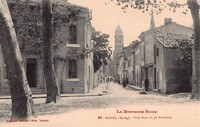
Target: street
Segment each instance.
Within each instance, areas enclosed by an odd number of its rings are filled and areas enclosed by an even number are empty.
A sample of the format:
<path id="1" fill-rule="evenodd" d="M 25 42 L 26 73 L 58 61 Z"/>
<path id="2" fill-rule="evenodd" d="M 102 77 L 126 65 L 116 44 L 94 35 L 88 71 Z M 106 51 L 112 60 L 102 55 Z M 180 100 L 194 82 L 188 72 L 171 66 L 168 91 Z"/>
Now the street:
<path id="1" fill-rule="evenodd" d="M 178 97 L 174 98 L 169 96 L 164 96 L 157 94 L 147 94 L 143 95 L 129 87 L 124 88 L 120 85 L 113 83 L 109 83 L 105 84 L 101 84 L 101 89 L 106 90 L 107 94 L 102 96 L 75 97 L 63 97 L 61 102 L 57 104 L 44 104 L 45 98 L 34 99 L 36 114 L 39 116 L 28 122 L 22 124 L 28 124 L 28 126 L 34 126 L 36 122 L 37 124 L 42 126 L 46 126 L 54 124 L 56 126 L 61 125 L 65 125 L 69 127 L 81 125 L 86 126 L 105 127 L 110 126 L 122 126 L 121 124 L 128 127 L 135 124 L 141 127 L 146 126 L 146 124 L 157 126 L 162 122 L 164 123 L 162 127 L 168 126 L 172 127 L 176 125 L 177 126 L 188 127 L 189 125 L 193 125 L 193 127 L 199 127 L 200 123 L 195 122 L 200 120 L 199 112 L 200 108 L 198 101 L 191 101 L 186 97 Z M 11 108 L 9 100 L 4 101 L 0 100 L 1 105 L 1 112 L 5 112 L 6 109 L 9 115 L 10 114 L 8 109 Z M 18 125 L 23 123 L 21 122 L 15 122 L 7 120 L 4 120 L 5 123 L 1 125 L 9 125 L 7 124 Z M 185 120 L 188 120 L 187 124 L 182 122 Z"/>

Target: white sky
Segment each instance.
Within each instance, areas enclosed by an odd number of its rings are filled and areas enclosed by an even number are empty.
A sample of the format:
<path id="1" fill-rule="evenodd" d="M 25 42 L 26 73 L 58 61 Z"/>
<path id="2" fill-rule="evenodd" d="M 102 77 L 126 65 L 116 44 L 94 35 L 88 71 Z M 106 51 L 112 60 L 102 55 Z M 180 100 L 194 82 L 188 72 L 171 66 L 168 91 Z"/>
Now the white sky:
<path id="1" fill-rule="evenodd" d="M 129 9 L 127 13 L 123 13 L 119 6 L 116 5 L 115 2 L 106 5 L 105 3 L 109 1 L 110 0 L 68 0 L 70 3 L 80 5 L 88 8 L 93 11 L 92 12 L 93 17 L 92 22 L 93 27 L 97 28 L 95 29 L 101 31 L 110 35 L 110 44 L 114 49 L 114 36 L 115 28 L 119 25 L 120 25 L 124 33 L 124 42 L 125 46 L 129 45 L 132 41 L 138 39 L 138 37 L 142 31 L 148 30 L 150 26 L 150 17 L 149 13 L 143 13 L 138 10 L 133 9 Z M 170 18 L 177 23 L 187 26 L 191 27 L 192 25 L 192 19 L 189 11 L 187 15 L 183 15 L 182 11 L 178 11 L 174 13 L 168 9 L 164 10 L 160 15 L 154 15 L 154 16 L 156 27 L 163 25 L 165 17 Z M 186 0 L 184 0 L 179 0 L 179 2 L 182 2 Z"/>

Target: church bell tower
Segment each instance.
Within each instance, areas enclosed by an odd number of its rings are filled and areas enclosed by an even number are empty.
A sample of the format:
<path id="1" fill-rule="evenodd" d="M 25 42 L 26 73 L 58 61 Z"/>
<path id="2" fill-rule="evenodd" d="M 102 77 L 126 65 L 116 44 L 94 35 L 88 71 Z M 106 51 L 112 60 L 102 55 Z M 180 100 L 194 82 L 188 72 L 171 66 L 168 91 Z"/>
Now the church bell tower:
<path id="1" fill-rule="evenodd" d="M 118 25 L 116 29 L 115 30 L 115 38 L 114 36 L 115 40 L 115 49 L 114 54 L 121 53 L 123 49 L 124 45 L 124 39 L 123 32 L 120 26 Z"/>

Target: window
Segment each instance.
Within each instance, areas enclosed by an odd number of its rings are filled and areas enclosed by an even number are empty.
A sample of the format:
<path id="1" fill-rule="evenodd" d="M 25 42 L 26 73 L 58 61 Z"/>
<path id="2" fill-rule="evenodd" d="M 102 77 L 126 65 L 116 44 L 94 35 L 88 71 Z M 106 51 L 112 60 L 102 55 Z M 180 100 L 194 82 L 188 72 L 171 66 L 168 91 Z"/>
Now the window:
<path id="1" fill-rule="evenodd" d="M 155 49 L 157 49 L 155 44 L 154 47 L 154 64 L 156 64 L 156 62 L 157 50 Z"/>
<path id="2" fill-rule="evenodd" d="M 121 45 L 121 39 L 119 39 L 119 45 Z"/>
<path id="3" fill-rule="evenodd" d="M 156 55 L 159 56 L 159 48 L 157 48 L 156 51 Z"/>
<path id="4" fill-rule="evenodd" d="M 3 72 L 4 78 L 4 79 L 8 79 L 7 70 L 6 72 L 7 68 L 6 70 L 6 64 L 4 64 Z"/>
<path id="5" fill-rule="evenodd" d="M 70 44 L 77 44 L 77 26 L 73 25 L 70 25 L 69 28 L 69 40 Z"/>
<path id="6" fill-rule="evenodd" d="M 131 59 L 129 59 L 128 62 L 128 67 L 131 67 Z"/>
<path id="7" fill-rule="evenodd" d="M 132 71 L 133 79 L 135 82 L 135 71 Z"/>
<path id="8" fill-rule="evenodd" d="M 68 78 L 77 78 L 77 60 L 73 59 L 69 59 L 69 65 L 68 69 L 69 67 Z"/>

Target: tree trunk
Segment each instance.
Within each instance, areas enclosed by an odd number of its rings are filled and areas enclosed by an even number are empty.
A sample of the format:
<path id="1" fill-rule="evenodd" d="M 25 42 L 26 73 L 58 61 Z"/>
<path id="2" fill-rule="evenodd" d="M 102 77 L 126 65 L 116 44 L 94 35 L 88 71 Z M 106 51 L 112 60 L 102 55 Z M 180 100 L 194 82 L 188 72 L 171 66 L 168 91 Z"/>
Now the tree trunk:
<path id="1" fill-rule="evenodd" d="M 193 58 L 192 67 L 193 65 L 192 70 L 193 71 L 192 74 L 193 78 L 192 85 L 192 92 L 191 99 L 195 99 L 199 100 L 200 98 L 200 28 L 199 11 L 199 6 L 197 2 L 197 0 L 188 0 L 189 9 L 190 9 L 193 21 L 194 29 L 194 35 L 193 42 L 194 40 L 193 49 L 193 56 L 192 60 Z"/>
<path id="2" fill-rule="evenodd" d="M 32 94 L 29 87 L 26 76 L 25 71 L 23 67 L 23 63 L 17 40 L 16 34 L 14 29 L 13 24 L 7 4 L 6 0 L 0 0 L 0 42 L 3 55 L 4 61 L 6 65 L 6 69 L 9 81 L 10 90 L 11 94 L 12 106 L 12 113 L 11 120 L 27 119 L 33 116 L 34 114 L 33 102 L 32 98 Z"/>
<path id="3" fill-rule="evenodd" d="M 43 53 L 44 65 L 43 69 L 45 77 L 47 93 L 46 103 L 47 103 L 55 102 L 55 104 L 60 97 L 60 94 L 58 85 L 53 64 L 53 52 L 52 48 L 53 38 L 53 20 L 52 13 L 51 4 L 50 0 L 42 0 L 43 19 Z"/>

